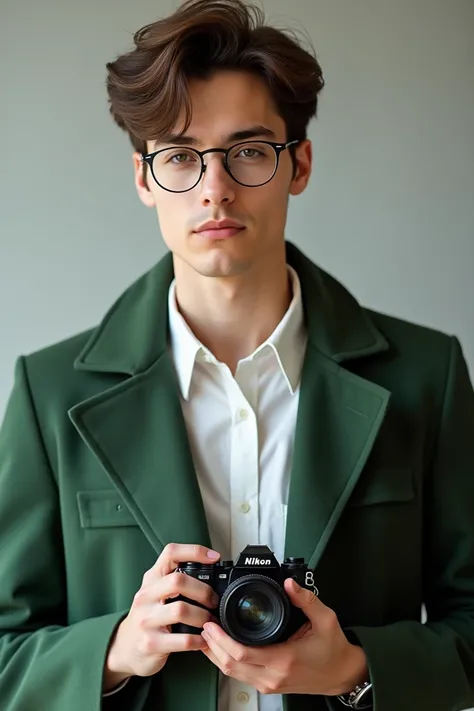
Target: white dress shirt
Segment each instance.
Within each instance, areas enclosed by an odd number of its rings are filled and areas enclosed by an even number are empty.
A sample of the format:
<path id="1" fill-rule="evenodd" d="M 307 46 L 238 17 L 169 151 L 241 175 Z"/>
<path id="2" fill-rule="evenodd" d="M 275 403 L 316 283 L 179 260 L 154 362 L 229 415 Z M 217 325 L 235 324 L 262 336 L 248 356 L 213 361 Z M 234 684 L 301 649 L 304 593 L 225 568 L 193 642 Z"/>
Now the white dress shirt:
<path id="1" fill-rule="evenodd" d="M 170 349 L 179 384 L 181 401 L 194 463 L 202 497 L 213 548 L 221 553 L 221 558 L 234 561 L 247 544 L 268 544 L 279 562 L 283 561 L 289 485 L 299 393 L 300 376 L 306 345 L 306 335 L 299 279 L 295 271 L 288 265 L 293 294 L 290 306 L 271 336 L 250 355 L 238 362 L 234 377 L 226 364 L 217 361 L 213 355 L 195 336 L 178 310 L 175 280 L 169 287 Z M 220 674 L 219 711 L 282 711 L 281 695 L 260 695 L 254 688 Z"/>

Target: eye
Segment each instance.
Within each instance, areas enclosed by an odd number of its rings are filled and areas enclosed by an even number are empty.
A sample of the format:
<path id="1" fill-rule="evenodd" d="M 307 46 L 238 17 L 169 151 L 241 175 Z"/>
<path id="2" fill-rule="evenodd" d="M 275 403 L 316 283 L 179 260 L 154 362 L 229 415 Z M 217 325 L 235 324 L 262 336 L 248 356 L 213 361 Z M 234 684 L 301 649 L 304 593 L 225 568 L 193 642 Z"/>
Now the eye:
<path id="1" fill-rule="evenodd" d="M 263 155 L 260 151 L 255 148 L 251 147 L 247 148 L 245 148 L 240 151 L 238 155 L 243 154 L 247 154 L 242 157 L 246 158 L 250 158 L 257 157 Z M 249 155 L 249 153 L 251 154 L 253 155 Z"/>
<path id="2" fill-rule="evenodd" d="M 168 161 L 166 162 L 171 162 L 176 164 L 180 164 L 188 162 L 186 159 L 193 159 L 194 156 L 187 153 L 178 153 L 169 157 Z M 179 160 L 174 160 L 177 159 Z"/>
<path id="3" fill-rule="evenodd" d="M 155 160 L 159 161 L 159 164 L 164 165 L 178 166 L 179 165 L 186 165 L 197 162 L 197 155 L 191 149 L 174 147 L 157 153 Z"/>

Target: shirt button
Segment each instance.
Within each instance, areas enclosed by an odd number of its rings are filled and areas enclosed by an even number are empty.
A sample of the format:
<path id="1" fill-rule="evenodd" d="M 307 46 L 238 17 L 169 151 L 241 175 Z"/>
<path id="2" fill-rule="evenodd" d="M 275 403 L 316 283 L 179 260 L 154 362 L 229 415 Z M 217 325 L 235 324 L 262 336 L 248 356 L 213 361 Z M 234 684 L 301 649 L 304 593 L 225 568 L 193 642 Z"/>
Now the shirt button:
<path id="1" fill-rule="evenodd" d="M 249 512 L 251 507 L 250 508 L 250 504 L 247 502 L 245 502 L 240 505 L 240 511 L 245 514 Z"/>
<path id="2" fill-rule="evenodd" d="M 241 420 L 245 420 L 247 419 L 249 414 L 248 410 L 243 408 L 244 409 L 240 409 L 238 414 L 240 419 Z"/>
<path id="3" fill-rule="evenodd" d="M 250 698 L 248 693 L 244 692 L 240 692 L 237 696 L 237 698 L 238 702 L 242 704 L 246 704 L 249 702 Z"/>

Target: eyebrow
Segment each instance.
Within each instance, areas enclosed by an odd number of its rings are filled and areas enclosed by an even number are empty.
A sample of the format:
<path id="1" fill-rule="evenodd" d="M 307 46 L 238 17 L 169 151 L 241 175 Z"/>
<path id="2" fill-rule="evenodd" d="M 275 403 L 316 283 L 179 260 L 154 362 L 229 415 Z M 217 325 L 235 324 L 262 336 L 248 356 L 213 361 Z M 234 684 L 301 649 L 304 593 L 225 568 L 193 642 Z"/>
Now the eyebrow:
<path id="1" fill-rule="evenodd" d="M 262 125 L 256 125 L 245 129 L 235 131 L 227 135 L 224 141 L 225 143 L 236 142 L 254 138 L 264 137 L 268 138 L 275 139 L 275 133 L 270 129 Z M 159 145 L 185 145 L 194 146 L 198 145 L 202 142 L 195 137 L 189 135 L 169 133 L 154 141 L 153 146 L 155 150 Z"/>

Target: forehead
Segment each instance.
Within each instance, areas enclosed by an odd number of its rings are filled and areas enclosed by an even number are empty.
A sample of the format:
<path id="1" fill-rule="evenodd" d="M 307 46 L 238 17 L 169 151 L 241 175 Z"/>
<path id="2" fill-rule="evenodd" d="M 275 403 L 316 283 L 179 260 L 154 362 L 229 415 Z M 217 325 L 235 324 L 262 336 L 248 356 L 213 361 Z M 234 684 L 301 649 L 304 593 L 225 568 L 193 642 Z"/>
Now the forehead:
<path id="1" fill-rule="evenodd" d="M 206 79 L 193 79 L 188 83 L 192 108 L 192 121 L 186 133 L 195 137 L 203 143 L 213 140 L 221 139 L 233 132 L 249 126 L 261 125 L 273 130 L 278 140 L 285 140 L 285 123 L 278 113 L 276 105 L 269 89 L 259 77 L 246 72 L 220 70 Z M 175 126 L 178 133 L 184 125 L 184 118 L 182 114 Z"/>

